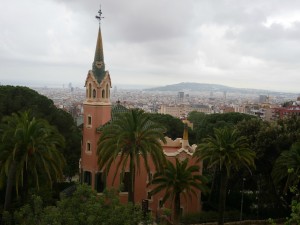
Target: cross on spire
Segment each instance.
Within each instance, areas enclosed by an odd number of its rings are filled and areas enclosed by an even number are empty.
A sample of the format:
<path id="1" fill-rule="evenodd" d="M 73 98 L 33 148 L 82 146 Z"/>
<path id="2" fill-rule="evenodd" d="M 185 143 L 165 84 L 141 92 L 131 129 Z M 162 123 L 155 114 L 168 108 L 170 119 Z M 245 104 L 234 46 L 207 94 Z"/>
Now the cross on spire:
<path id="1" fill-rule="evenodd" d="M 98 12 L 99 16 L 97 14 L 95 17 L 99 22 L 100 25 L 101 23 L 101 19 L 105 18 L 103 17 L 102 16 L 101 6 L 100 4 L 100 8 Z"/>

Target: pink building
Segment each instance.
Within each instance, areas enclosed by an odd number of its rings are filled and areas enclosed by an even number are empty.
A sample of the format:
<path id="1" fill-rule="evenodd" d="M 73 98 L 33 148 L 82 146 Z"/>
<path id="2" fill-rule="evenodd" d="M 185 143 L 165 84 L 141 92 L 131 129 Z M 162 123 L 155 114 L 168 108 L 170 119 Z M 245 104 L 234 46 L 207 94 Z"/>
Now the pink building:
<path id="1" fill-rule="evenodd" d="M 101 29 L 99 25 L 99 29 L 96 48 L 92 70 L 88 72 L 85 83 L 86 91 L 86 98 L 83 104 L 84 113 L 83 116 L 83 135 L 81 155 L 80 165 L 81 181 L 90 185 L 100 194 L 106 188 L 115 188 L 119 190 L 121 182 L 123 187 L 119 195 L 122 202 L 127 202 L 128 196 L 126 189 L 126 171 L 123 181 L 120 180 L 120 176 L 117 175 L 114 183 L 112 182 L 116 169 L 116 164 L 111 167 L 107 176 L 100 170 L 97 164 L 98 157 L 96 153 L 98 140 L 101 134 L 98 128 L 111 120 L 115 113 L 121 113 L 127 109 L 119 104 L 112 106 L 110 99 L 111 80 L 109 72 L 105 69 Z M 167 201 L 163 207 L 160 202 L 163 196 L 163 192 L 151 197 L 148 195 L 152 188 L 147 186 L 152 176 L 155 172 L 155 168 L 152 162 L 149 162 L 151 170 L 150 178 L 142 165 L 140 174 L 136 175 L 135 198 L 136 204 L 142 203 L 142 200 L 148 200 L 148 209 L 152 211 L 154 216 L 162 207 L 171 208 L 171 203 Z M 190 157 L 190 163 L 196 163 L 192 156 L 195 150 L 196 146 L 190 146 L 187 139 L 187 133 L 185 133 L 184 138 L 179 138 L 175 140 L 167 139 L 167 143 L 162 145 L 164 153 L 168 160 L 175 163 L 175 159 L 183 160 Z M 197 196 L 192 199 L 181 199 L 181 207 L 183 213 L 188 213 L 200 211 L 201 209 L 200 197 L 201 193 L 198 190 Z M 116 172 L 121 174 L 121 170 Z"/>

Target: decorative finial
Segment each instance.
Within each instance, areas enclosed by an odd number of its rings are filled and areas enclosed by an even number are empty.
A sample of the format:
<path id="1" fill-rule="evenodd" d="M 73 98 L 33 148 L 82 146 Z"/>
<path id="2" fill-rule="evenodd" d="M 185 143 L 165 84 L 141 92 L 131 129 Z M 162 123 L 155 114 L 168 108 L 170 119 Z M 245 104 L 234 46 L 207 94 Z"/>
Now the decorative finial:
<path id="1" fill-rule="evenodd" d="M 97 14 L 95 17 L 98 21 L 99 19 L 99 24 L 101 24 L 101 19 L 105 18 L 103 17 L 102 16 L 101 6 L 100 4 L 100 8 L 98 12 L 99 16 Z"/>

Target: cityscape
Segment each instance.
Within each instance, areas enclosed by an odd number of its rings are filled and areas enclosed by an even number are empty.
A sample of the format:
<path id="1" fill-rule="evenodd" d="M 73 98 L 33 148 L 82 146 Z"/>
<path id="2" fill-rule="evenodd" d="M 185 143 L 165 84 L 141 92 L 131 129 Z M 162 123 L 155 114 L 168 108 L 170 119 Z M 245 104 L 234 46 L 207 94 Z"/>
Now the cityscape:
<path id="1" fill-rule="evenodd" d="M 264 120 L 271 121 L 293 114 L 300 115 L 300 95 L 293 93 L 288 93 L 272 92 L 270 94 L 257 90 L 252 93 L 240 91 L 241 92 L 213 91 L 164 91 L 160 91 L 149 89 L 144 90 L 140 89 L 118 89 L 116 85 L 112 90 L 111 95 L 111 103 L 115 105 L 118 101 L 127 108 L 139 108 L 147 112 L 154 113 L 168 114 L 178 118 L 183 119 L 187 117 L 189 113 L 193 111 L 202 112 L 206 114 L 235 112 L 242 113 L 256 116 Z M 39 93 L 53 100 L 54 104 L 58 107 L 72 114 L 78 125 L 83 122 L 82 118 L 83 112 L 83 104 L 85 97 L 85 89 L 76 87 L 75 89 L 70 82 L 66 87 L 58 88 L 32 88 Z M 186 90 L 190 86 L 187 83 Z M 258 93 L 263 92 L 263 94 Z"/>

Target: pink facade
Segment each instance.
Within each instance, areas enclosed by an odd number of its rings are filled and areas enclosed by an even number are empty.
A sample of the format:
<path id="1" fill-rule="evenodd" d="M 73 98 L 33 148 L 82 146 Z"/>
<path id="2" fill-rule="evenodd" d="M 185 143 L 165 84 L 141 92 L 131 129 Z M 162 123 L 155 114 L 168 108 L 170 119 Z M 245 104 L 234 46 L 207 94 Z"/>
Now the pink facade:
<path id="1" fill-rule="evenodd" d="M 106 188 L 112 188 L 119 189 L 121 184 L 120 177 L 121 171 L 116 171 L 116 167 L 117 161 L 111 168 L 106 178 L 100 170 L 97 164 L 97 156 L 96 152 L 98 140 L 101 134 L 96 129 L 111 120 L 112 107 L 110 100 L 110 92 L 111 84 L 109 72 L 105 71 L 104 64 L 101 31 L 99 28 L 98 37 L 93 68 L 88 73 L 85 84 L 86 90 L 86 100 L 83 104 L 84 112 L 83 136 L 80 166 L 81 174 L 81 181 L 90 185 L 100 193 Z M 149 209 L 153 212 L 153 216 L 158 214 L 162 206 L 160 203 L 164 193 L 160 193 L 150 198 L 147 192 L 151 191 L 151 186 L 147 186 L 150 180 L 144 167 L 142 166 L 138 175 L 136 175 L 135 190 L 135 200 L 136 204 L 140 203 L 146 198 L 149 203 Z M 164 153 L 167 159 L 174 162 L 176 158 L 183 160 L 190 157 L 190 163 L 196 163 L 192 156 L 196 146 L 190 146 L 187 139 L 183 139 L 179 138 L 175 140 L 167 139 L 167 143 L 162 145 Z M 184 213 L 197 212 L 201 210 L 200 195 L 200 190 L 196 196 L 191 199 L 181 199 L 181 206 Z M 127 202 L 128 197 L 128 193 L 120 191 L 119 195 L 122 202 Z M 150 158 L 151 175 L 155 174 L 155 168 Z M 171 208 L 171 202 L 169 201 L 162 207 Z M 115 181 L 113 183 L 113 176 L 117 173 Z"/>

